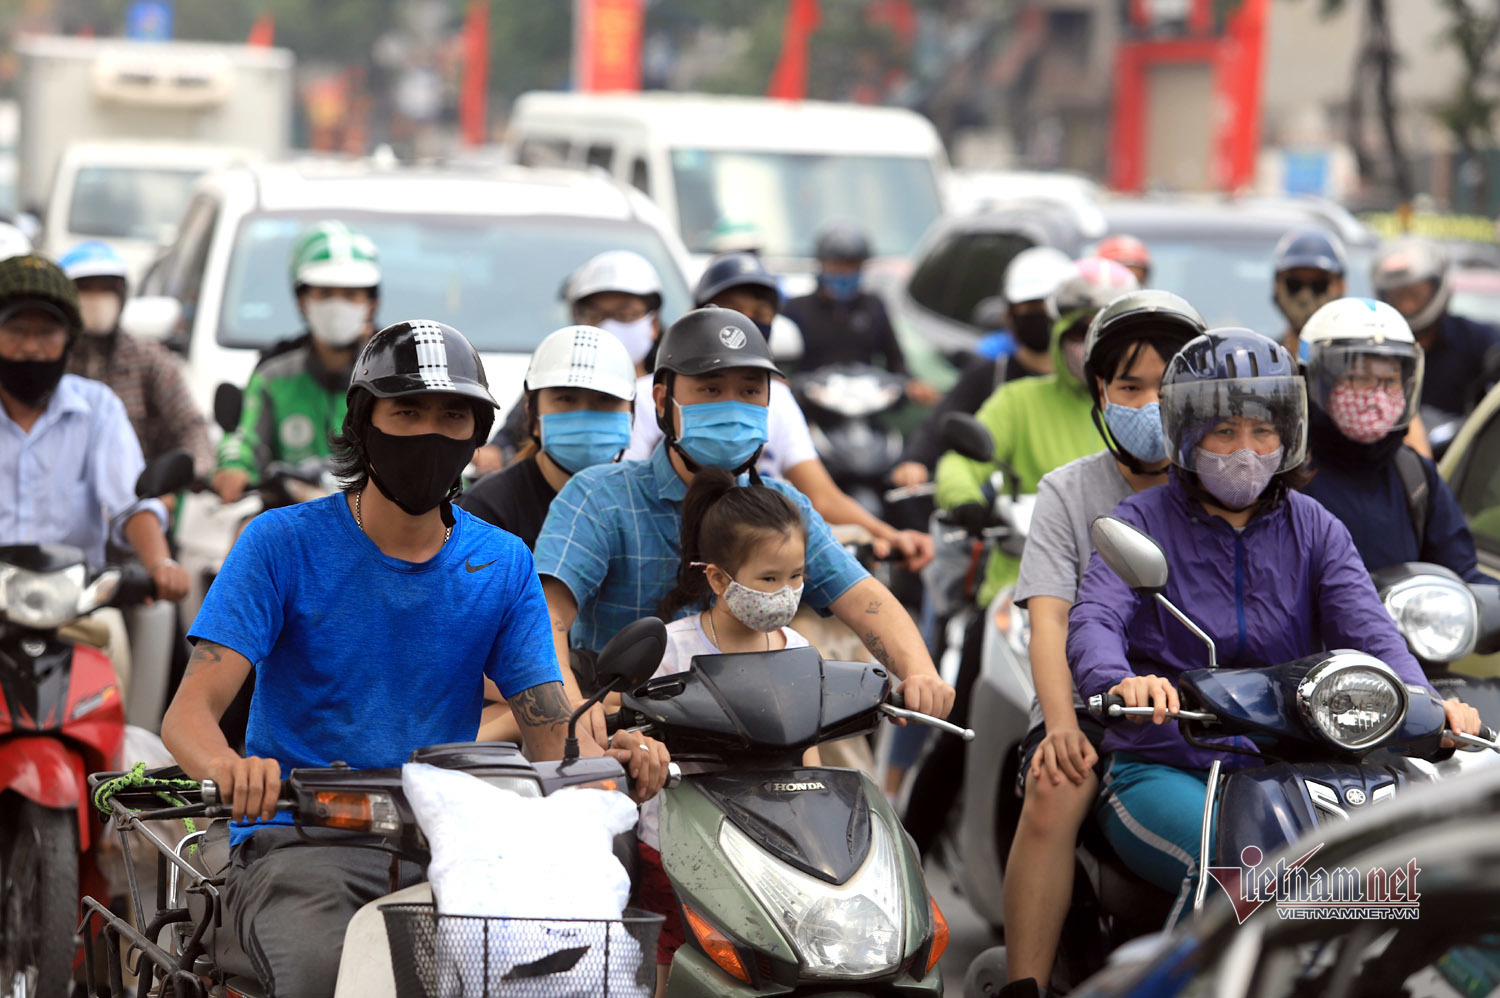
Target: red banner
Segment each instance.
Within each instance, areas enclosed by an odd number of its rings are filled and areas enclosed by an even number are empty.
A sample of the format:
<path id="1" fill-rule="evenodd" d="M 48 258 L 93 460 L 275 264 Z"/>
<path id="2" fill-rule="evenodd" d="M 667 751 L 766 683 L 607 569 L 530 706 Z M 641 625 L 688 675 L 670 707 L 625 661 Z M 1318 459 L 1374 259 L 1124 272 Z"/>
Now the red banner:
<path id="1" fill-rule="evenodd" d="M 781 57 L 773 72 L 767 93 L 769 97 L 800 101 L 807 95 L 808 41 L 820 22 L 820 10 L 817 0 L 789 0 Z"/>
<path id="2" fill-rule="evenodd" d="M 489 0 L 471 0 L 463 32 L 463 67 L 459 112 L 463 143 L 475 147 L 485 143 L 487 135 L 487 75 L 490 44 L 489 33 Z"/>
<path id="3" fill-rule="evenodd" d="M 574 0 L 574 89 L 585 92 L 638 91 L 641 85 L 641 59 L 644 13 L 644 0 Z"/>
<path id="4" fill-rule="evenodd" d="M 1260 138 L 1265 25 L 1269 0 L 1242 0 L 1241 6 L 1229 17 L 1215 68 L 1215 88 L 1217 111 L 1213 176 L 1216 186 L 1224 190 L 1233 191 L 1253 183 Z"/>

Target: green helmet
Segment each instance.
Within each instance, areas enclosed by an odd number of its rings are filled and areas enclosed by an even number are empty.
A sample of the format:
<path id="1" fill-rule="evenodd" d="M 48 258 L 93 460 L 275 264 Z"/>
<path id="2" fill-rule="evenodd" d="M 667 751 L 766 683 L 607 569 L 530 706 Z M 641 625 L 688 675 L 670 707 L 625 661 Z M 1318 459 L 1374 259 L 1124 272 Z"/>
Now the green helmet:
<path id="1" fill-rule="evenodd" d="M 75 285 L 55 263 L 39 254 L 25 254 L 0 261 L 0 314 L 9 314 L 20 308 L 39 307 L 54 312 L 73 334 L 82 326 Z"/>
<path id="2" fill-rule="evenodd" d="M 356 288 L 377 288 L 381 277 L 376 246 L 367 236 L 339 221 L 325 221 L 316 224 L 304 233 L 293 250 L 291 272 L 294 288 L 309 285 L 321 287 Z"/>

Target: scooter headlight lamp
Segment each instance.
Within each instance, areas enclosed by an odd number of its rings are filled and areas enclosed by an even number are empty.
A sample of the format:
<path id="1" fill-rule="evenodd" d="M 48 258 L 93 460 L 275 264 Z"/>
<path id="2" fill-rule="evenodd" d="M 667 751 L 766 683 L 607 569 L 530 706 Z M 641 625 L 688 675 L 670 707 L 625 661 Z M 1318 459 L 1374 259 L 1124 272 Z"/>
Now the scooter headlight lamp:
<path id="1" fill-rule="evenodd" d="M 843 885 L 828 884 L 770 856 L 728 820 L 722 822 L 717 840 L 727 859 L 763 907 L 791 939 L 808 976 L 823 978 L 863 978 L 890 972 L 899 967 L 904 951 L 905 911 L 902 882 L 892 837 L 881 820 L 871 820 L 871 843 L 864 865 Z"/>
<path id="2" fill-rule="evenodd" d="M 1407 710 L 1407 691 L 1394 670 L 1379 660 L 1358 652 L 1338 651 L 1312 668 L 1298 685 L 1297 699 L 1303 715 L 1310 725 L 1335 744 L 1347 749 L 1361 749 L 1377 744 L 1400 724 Z"/>
<path id="3" fill-rule="evenodd" d="M 1473 651 L 1477 640 L 1478 612 L 1475 597 L 1466 585 L 1456 580 L 1434 575 L 1421 575 L 1404 580 L 1383 593 L 1383 602 L 1415 655 L 1429 662 L 1445 664 L 1464 658 Z"/>
<path id="4" fill-rule="evenodd" d="M 39 574 L 10 565 L 0 566 L 0 593 L 5 617 L 19 625 L 41 629 L 58 627 L 72 622 L 84 612 L 94 609 L 99 603 L 85 607 L 85 593 L 95 587 L 86 587 L 86 567 L 80 563 L 64 569 Z M 118 575 L 110 577 L 109 590 L 111 595 Z"/>

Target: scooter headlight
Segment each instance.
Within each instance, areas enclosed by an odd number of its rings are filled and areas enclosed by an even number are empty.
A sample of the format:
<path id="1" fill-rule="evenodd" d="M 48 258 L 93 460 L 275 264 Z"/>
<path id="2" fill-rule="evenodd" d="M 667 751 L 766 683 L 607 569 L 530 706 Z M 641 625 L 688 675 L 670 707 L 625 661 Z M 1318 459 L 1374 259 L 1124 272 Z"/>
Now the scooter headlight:
<path id="1" fill-rule="evenodd" d="M 1377 659 L 1358 652 L 1338 651 L 1312 668 L 1298 685 L 1297 700 L 1305 719 L 1332 742 L 1346 749 L 1366 748 L 1379 742 L 1398 726 L 1404 717 L 1408 704 L 1406 688 L 1392 669 Z"/>
<path id="2" fill-rule="evenodd" d="M 1475 597 L 1466 585 L 1456 580 L 1434 575 L 1421 575 L 1404 580 L 1384 592 L 1383 602 L 1415 655 L 1429 662 L 1446 664 L 1464 658 L 1475 649 L 1478 626 L 1478 611 Z"/>
<path id="3" fill-rule="evenodd" d="M 834 885 L 811 876 L 768 855 L 729 821 L 722 822 L 717 840 L 727 859 L 761 904 L 791 938 L 808 976 L 830 978 L 857 978 L 874 976 L 896 970 L 902 958 L 904 943 L 904 903 L 895 847 L 886 826 L 879 820 L 871 820 L 871 844 L 864 864 L 844 885 Z"/>
<path id="4" fill-rule="evenodd" d="M 16 624 L 41 629 L 63 626 L 79 618 L 85 595 L 86 567 L 78 564 L 61 570 L 38 573 L 25 570 L 12 565 L 0 566 L 0 592 L 5 616 Z"/>

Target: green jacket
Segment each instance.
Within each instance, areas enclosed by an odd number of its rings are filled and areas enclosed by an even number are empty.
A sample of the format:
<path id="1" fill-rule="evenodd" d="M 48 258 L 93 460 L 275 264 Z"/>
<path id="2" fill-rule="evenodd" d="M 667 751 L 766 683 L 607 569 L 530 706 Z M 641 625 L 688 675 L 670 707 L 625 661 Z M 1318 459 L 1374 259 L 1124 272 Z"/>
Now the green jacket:
<path id="1" fill-rule="evenodd" d="M 247 471 L 255 483 L 266 466 L 273 461 L 295 463 L 310 457 L 325 457 L 331 455 L 333 437 L 341 431 L 346 409 L 347 373 L 325 371 L 310 345 L 269 358 L 255 370 L 246 388 L 239 428 L 221 440 L 218 451 L 219 467 Z"/>
<path id="2" fill-rule="evenodd" d="M 1041 476 L 1069 462 L 1100 450 L 1104 444 L 1092 420 L 1092 401 L 1085 386 L 1067 370 L 1059 339 L 1062 321 L 1053 330 L 1052 354 L 1054 374 L 1006 382 L 991 395 L 975 414 L 993 436 L 995 458 L 1008 464 L 1019 474 L 1021 493 L 1036 493 Z M 946 511 L 968 503 L 986 501 L 982 490 L 997 467 L 994 463 L 980 463 L 950 451 L 941 457 L 936 467 L 936 503 Z M 1020 561 L 997 552 L 991 557 L 977 599 L 986 607 L 1003 587 L 1016 581 Z"/>

